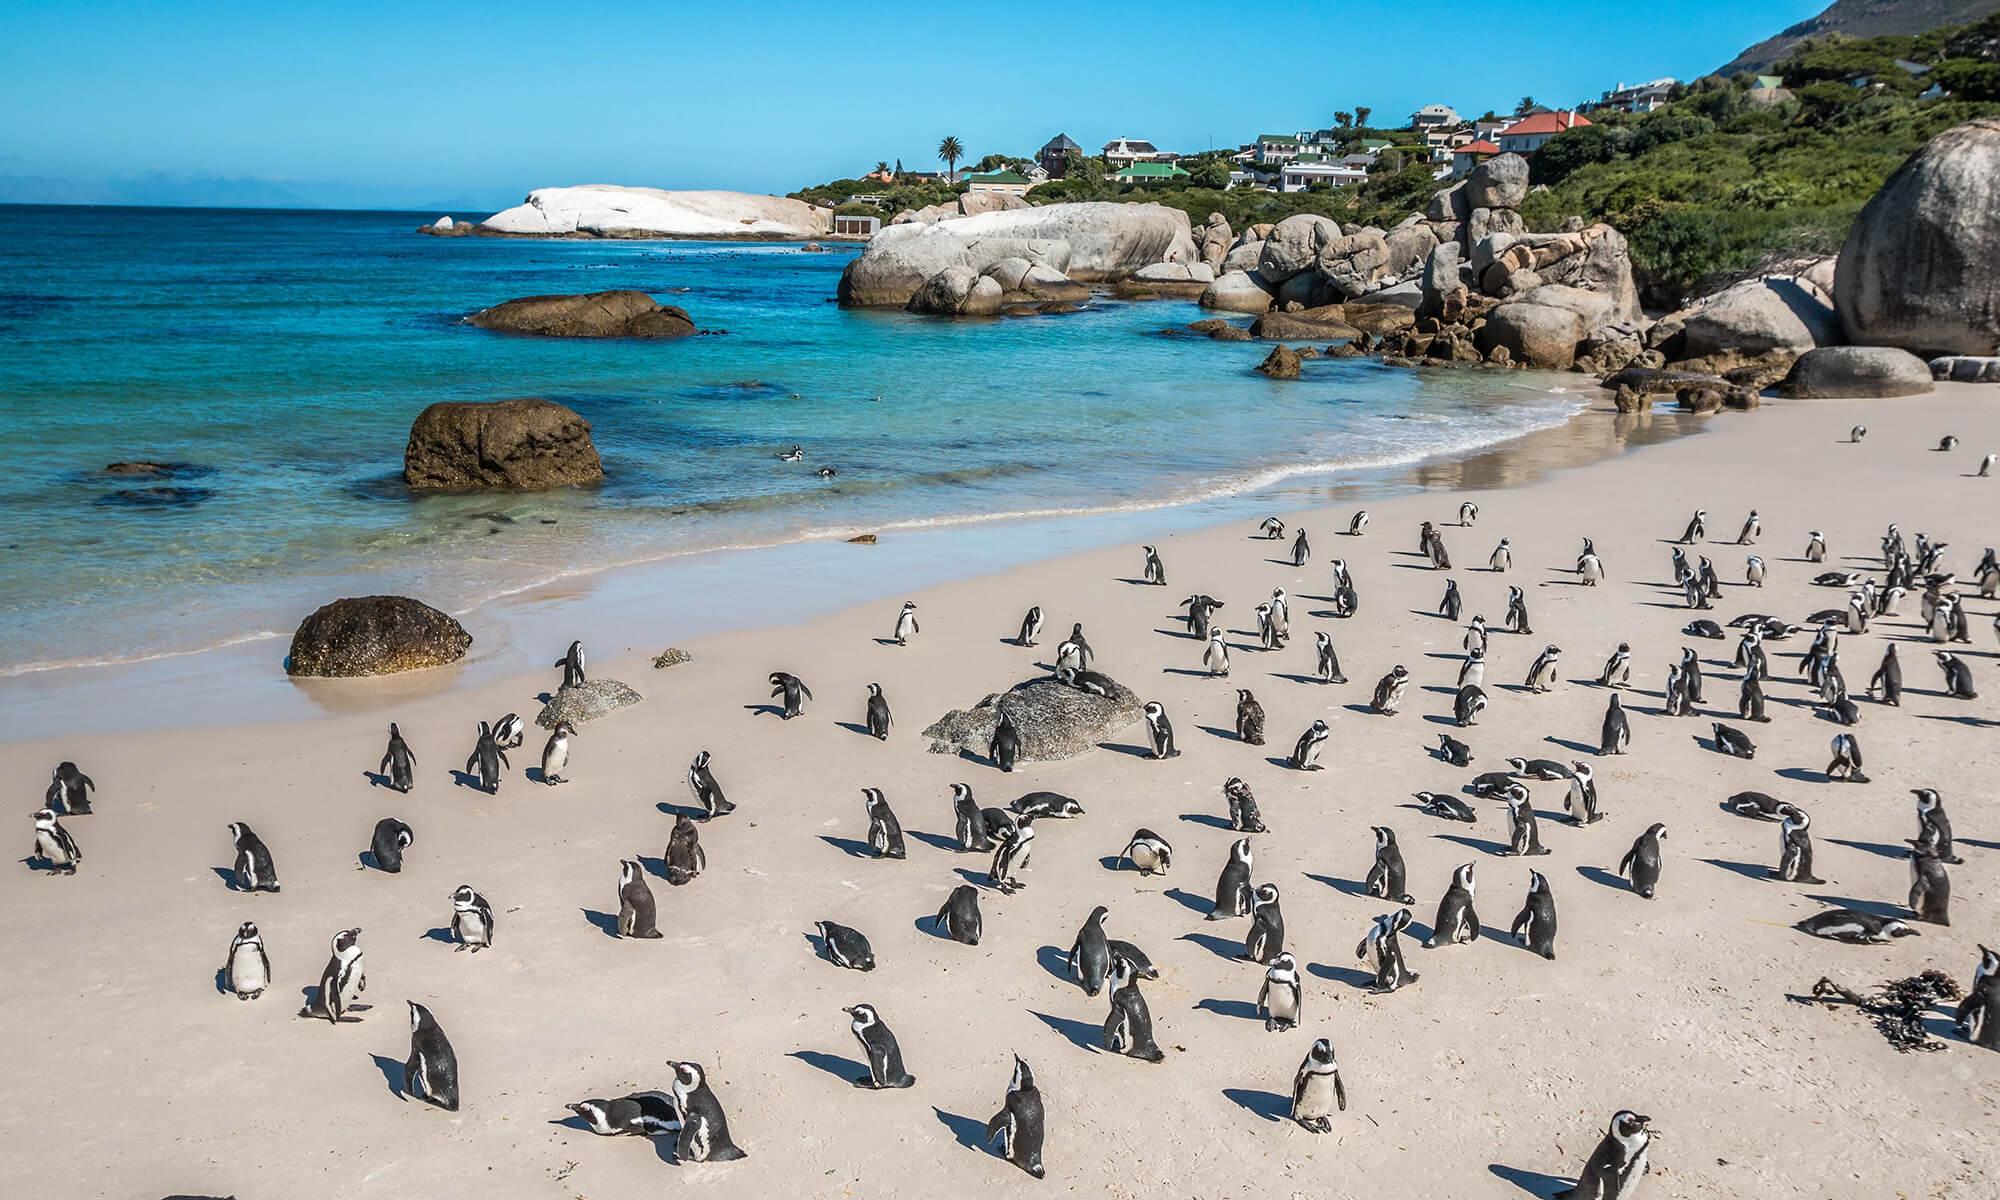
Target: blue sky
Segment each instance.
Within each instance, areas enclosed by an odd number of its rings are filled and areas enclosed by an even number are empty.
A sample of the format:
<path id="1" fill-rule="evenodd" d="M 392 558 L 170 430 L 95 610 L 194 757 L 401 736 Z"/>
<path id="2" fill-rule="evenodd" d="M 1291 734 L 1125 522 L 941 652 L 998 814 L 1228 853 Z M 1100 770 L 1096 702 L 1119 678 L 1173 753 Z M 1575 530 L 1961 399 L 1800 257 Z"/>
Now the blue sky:
<path id="1" fill-rule="evenodd" d="M 1437 100 L 1473 115 L 1530 94 L 1547 104 L 1575 102 L 1617 84 L 1667 75 L 1691 78 L 1824 6 L 1824 0 L 1682 0 L 1669 6 L 1536 1 L 1443 7 L 1380 2 L 1223 5 L 1174 0 L 991 4 L 687 3 L 664 0 L 517 3 L 511 0 L 328 4 L 5 0 L 0 10 L 0 179 L 69 186 L 161 174 L 185 188 L 206 179 L 255 180 L 323 205 L 508 203 L 533 186 L 594 181 L 780 192 L 891 160 L 930 167 L 940 137 L 955 134 L 971 153 L 1028 152 L 1058 131 L 1094 148 L 1113 136 L 1137 136 L 1183 152 L 1329 123 L 1332 111 L 1369 104 L 1381 121 Z"/>

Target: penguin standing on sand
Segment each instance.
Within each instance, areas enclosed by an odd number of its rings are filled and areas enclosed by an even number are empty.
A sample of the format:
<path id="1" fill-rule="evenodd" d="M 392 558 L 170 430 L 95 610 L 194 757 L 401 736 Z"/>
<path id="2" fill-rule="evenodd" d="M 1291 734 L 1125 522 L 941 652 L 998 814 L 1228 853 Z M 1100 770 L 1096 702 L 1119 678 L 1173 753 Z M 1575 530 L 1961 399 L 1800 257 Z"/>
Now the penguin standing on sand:
<path id="1" fill-rule="evenodd" d="M 992 849 L 983 818 L 970 786 L 962 783 L 953 783 L 951 787 L 955 840 L 960 851 L 985 853 Z"/>
<path id="2" fill-rule="evenodd" d="M 1269 965 L 1284 948 L 1284 925 L 1280 904 L 1279 890 L 1275 884 L 1265 883 L 1254 888 L 1251 911 L 1252 924 L 1246 935 L 1242 958 Z"/>
<path id="3" fill-rule="evenodd" d="M 1236 713 L 1236 733 L 1247 745 L 1265 745 L 1265 714 L 1261 705 L 1249 689 L 1237 689 L 1238 701 Z"/>
<path id="4" fill-rule="evenodd" d="M 1753 554 L 1746 557 L 1746 582 L 1749 586 L 1763 588 L 1766 579 L 1767 569 L 1765 561 L 1761 556 Z"/>
<path id="5" fill-rule="evenodd" d="M 1753 508 L 1749 513 L 1742 527 L 1736 544 L 1745 546 L 1754 544 L 1761 531 L 1761 524 L 1759 512 Z"/>
<path id="6" fill-rule="evenodd" d="M 1832 760 L 1824 772 L 1830 780 L 1842 780 L 1863 784 L 1871 782 L 1863 770 L 1862 753 L 1857 739 L 1851 733 L 1841 732 L 1831 739 Z"/>
<path id="7" fill-rule="evenodd" d="M 90 815 L 93 810 L 89 794 L 96 786 L 90 777 L 82 773 L 74 762 L 64 760 L 53 770 L 50 784 L 45 793 L 45 807 L 58 810 L 65 815 Z"/>
<path id="8" fill-rule="evenodd" d="M 378 773 L 387 777 L 390 788 L 407 794 L 413 786 L 416 761 L 396 723 L 389 724 L 389 739 L 385 753 L 378 768 Z"/>
<path id="9" fill-rule="evenodd" d="M 1538 827 L 1529 790 L 1523 785 L 1517 783 L 1509 786 L 1502 797 L 1508 807 L 1509 845 L 1505 853 L 1516 856 L 1541 856 L 1551 853 L 1539 843 Z"/>
<path id="10" fill-rule="evenodd" d="M 706 1080 L 704 1069 L 694 1062 L 675 1063 L 672 1090 L 675 1106 L 682 1113 L 682 1122 L 675 1148 L 675 1158 L 682 1162 L 711 1162 L 741 1160 L 748 1155 L 731 1140 L 724 1111 Z"/>
<path id="11" fill-rule="evenodd" d="M 1371 700 L 1371 709 L 1381 715 L 1393 715 L 1397 712 L 1409 682 L 1409 672 L 1405 666 L 1398 664 L 1378 682 Z"/>
<path id="12" fill-rule="evenodd" d="M 1143 547 L 1145 555 L 1143 578 L 1148 585 L 1165 586 L 1167 582 L 1162 561 L 1155 547 L 1148 545 Z"/>
<path id="13" fill-rule="evenodd" d="M 1908 906 L 1916 920 L 1947 926 L 1951 925 L 1948 914 L 1950 891 L 1949 879 L 1934 839 L 1921 838 L 1909 840 L 1911 884 L 1908 896 Z"/>
<path id="14" fill-rule="evenodd" d="M 933 928 L 955 942 L 971 946 L 978 946 L 982 931 L 982 916 L 979 909 L 977 889 L 970 884 L 962 884 L 955 887 L 933 919 Z"/>
<path id="15" fill-rule="evenodd" d="M 1911 790 L 1916 799 L 1919 822 L 1919 839 L 1932 841 L 1942 862 L 1956 865 L 1964 861 L 1955 854 L 1952 828 L 1941 797 L 1935 789 L 1921 788 Z"/>
<path id="16" fill-rule="evenodd" d="M 559 688 L 569 688 L 581 686 L 586 682 L 586 663 L 585 654 L 580 641 L 572 641 L 563 657 L 552 665 L 563 669 L 563 677 Z"/>
<path id="17" fill-rule="evenodd" d="M 656 902 L 639 863 L 631 860 L 620 860 L 619 895 L 620 902 L 616 928 L 620 937 L 636 939 L 657 939 L 663 937 L 656 925 L 657 915 Z"/>
<path id="18" fill-rule="evenodd" d="M 892 638 L 897 646 L 907 646 L 909 639 L 920 631 L 916 616 L 917 605 L 912 601 L 905 601 L 902 606 L 895 624 Z"/>
<path id="19" fill-rule="evenodd" d="M 1519 634 L 1533 634 L 1523 590 L 1515 586 L 1510 586 L 1507 612 L 1504 619 L 1504 627 L 1510 631 Z"/>
<path id="20" fill-rule="evenodd" d="M 1524 907 L 1512 923 L 1511 932 L 1521 944 L 1546 959 L 1553 960 L 1555 956 L 1554 946 L 1557 929 L 1556 912 L 1552 894 L 1546 877 L 1539 872 L 1531 870 L 1528 891 Z"/>
<path id="21" fill-rule="evenodd" d="M 1976 699 L 1977 695 L 1969 666 L 1961 657 L 1946 651 L 1936 651 L 1936 658 L 1945 678 L 1945 692 L 1948 697 L 1958 699 Z"/>
<path id="22" fill-rule="evenodd" d="M 1989 453 L 1983 457 L 1979 466 L 1975 473 L 1977 477 L 1982 478 L 1991 477 L 1996 466 L 2000 464 L 2000 454 Z"/>
<path id="23" fill-rule="evenodd" d="M 875 958 L 867 938 L 859 930 L 827 920 L 819 920 L 815 925 L 828 961 L 841 968 L 869 972 L 875 969 Z"/>
<path id="24" fill-rule="evenodd" d="M 1329 738 L 1330 730 L 1324 720 L 1316 719 L 1300 736 L 1290 757 L 1289 764 L 1294 770 L 1315 770 L 1320 769 L 1317 759 L 1322 748 Z"/>
<path id="25" fill-rule="evenodd" d="M 1468 727 L 1476 723 L 1477 716 L 1487 708 L 1487 697 L 1483 689 L 1475 684 L 1467 684 L 1459 689 L 1454 701 L 1454 720 L 1459 727 Z"/>
<path id="26" fill-rule="evenodd" d="M 403 851 L 413 844 L 414 836 L 410 826 L 395 817 L 385 817 L 376 823 L 371 836 L 370 855 L 376 868 L 386 873 L 400 873 L 403 863 Z"/>
<path id="27" fill-rule="evenodd" d="M 1384 995 L 1419 980 L 1419 975 L 1409 970 L 1403 955 L 1398 934 L 1411 923 L 1412 917 L 1408 908 L 1400 908 L 1395 913 L 1378 915 L 1356 950 L 1356 958 L 1368 965 L 1374 976 L 1373 990 Z"/>
<path id="28" fill-rule="evenodd" d="M 1406 867 L 1393 830 L 1387 827 L 1371 827 L 1376 843 L 1374 862 L 1366 876 L 1365 885 L 1366 894 L 1401 904 L 1415 903 L 1406 888 Z"/>
<path id="29" fill-rule="evenodd" d="M 1825 561 L 1826 551 L 1826 544 L 1823 534 L 1818 530 L 1809 531 L 1809 541 L 1803 556 L 1807 562 L 1818 563 Z"/>
<path id="30" fill-rule="evenodd" d="M 2000 1050 L 2000 954 L 1980 944 L 1980 959 L 1976 966 L 1972 982 L 1954 1013 L 1954 1022 L 1962 1035 L 1975 1045 L 1992 1050 Z"/>
<path id="31" fill-rule="evenodd" d="M 1295 957 L 1290 952 L 1280 952 L 1269 963 L 1256 1002 L 1256 1009 L 1263 1017 L 1267 1032 L 1287 1031 L 1296 1028 L 1302 1019 L 1303 1008 L 1301 977 Z"/>
<path id="32" fill-rule="evenodd" d="M 1112 960 L 1110 1010 L 1102 1029 L 1103 1044 L 1108 1051 L 1155 1063 L 1163 1061 L 1165 1056 L 1155 1042 L 1150 1011 L 1138 987 L 1138 976 L 1131 962 L 1122 955 L 1115 955 Z"/>
<path id="33" fill-rule="evenodd" d="M 1667 835 L 1664 824 L 1656 822 L 1638 837 L 1618 864 L 1618 873 L 1629 879 L 1635 892 L 1641 897 L 1651 900 L 1654 896 L 1662 865 L 1659 839 Z"/>
<path id="34" fill-rule="evenodd" d="M 878 740 L 886 740 L 892 720 L 890 709 L 879 684 L 871 682 L 867 686 L 868 695 L 865 718 L 867 732 Z"/>
<path id="35" fill-rule="evenodd" d="M 546 745 L 542 757 L 542 780 L 545 785 L 553 786 L 567 781 L 564 775 L 570 756 L 570 742 L 577 735 L 574 726 L 564 719 L 556 724 Z"/>
<path id="36" fill-rule="evenodd" d="M 1561 653 L 1560 647 L 1549 643 L 1532 663 L 1524 684 L 1532 692 L 1549 692 L 1557 681 L 1558 672 L 1557 668 Z"/>
<path id="37" fill-rule="evenodd" d="M 1352 518 L 1347 532 L 1349 536 L 1358 537 L 1362 535 L 1370 520 L 1370 515 L 1367 509 L 1357 510 Z"/>
<path id="38" fill-rule="evenodd" d="M 1770 721 L 1765 711 L 1765 697 L 1757 674 L 1753 670 L 1745 673 L 1739 688 L 1739 715 L 1742 719 L 1761 723 Z"/>
<path id="39" fill-rule="evenodd" d="M 1431 936 L 1423 943 L 1427 949 L 1443 944 L 1460 944 L 1476 941 L 1480 933 L 1480 926 L 1474 906 L 1476 887 L 1474 864 L 1466 862 L 1454 870 L 1451 883 L 1441 900 Z"/>
<path id="40" fill-rule="evenodd" d="M 1462 602 L 1455 580 L 1448 579 L 1443 597 L 1439 606 L 1439 614 L 1447 620 L 1455 623 L 1461 618 Z"/>
<path id="41" fill-rule="evenodd" d="M 1203 663 L 1210 678 L 1228 677 L 1230 669 L 1230 659 L 1223 629 L 1216 625 L 1210 629 L 1208 642 L 1203 655 Z"/>
<path id="42" fill-rule="evenodd" d="M 228 826 L 235 850 L 233 881 L 236 890 L 244 892 L 262 891 L 276 893 L 281 889 L 268 847 L 246 823 L 232 822 Z"/>
<path id="43" fill-rule="evenodd" d="M 712 819 L 734 811 L 735 805 L 727 799 L 715 779 L 710 769 L 711 753 L 705 749 L 697 754 L 690 764 L 687 774 L 687 780 L 696 801 L 703 807 L 704 819 Z"/>
<path id="44" fill-rule="evenodd" d="M 1482 614 L 1475 614 L 1469 623 L 1462 641 L 1462 648 L 1469 657 L 1476 651 L 1482 658 L 1489 648 L 1489 636 L 1486 622 Z"/>
<path id="45" fill-rule="evenodd" d="M 359 997 L 366 987 L 365 963 L 359 941 L 362 930 L 357 927 L 340 931 L 332 939 L 331 957 L 321 973 L 316 997 L 298 1014 L 305 1018 L 323 1018 L 337 1024 L 347 1019 L 346 1013 L 355 1008 Z"/>
<path id="46" fill-rule="evenodd" d="M 1632 652 L 1629 643 L 1621 642 L 1607 661 L 1598 679 L 1600 686 L 1615 688 L 1629 686 L 1631 669 L 1630 665 Z"/>
<path id="47" fill-rule="evenodd" d="M 1512 565 L 1512 553 L 1509 539 L 1502 537 L 1498 543 L 1489 560 L 1490 569 L 1498 574 L 1510 569 Z"/>
<path id="48" fill-rule="evenodd" d="M 1144 876 L 1166 873 L 1170 869 L 1172 856 L 1172 847 L 1163 837 L 1146 828 L 1138 828 L 1121 852 L 1119 858 L 1120 863 L 1129 862 Z"/>
<path id="49" fill-rule="evenodd" d="M 1618 693 L 1612 692 L 1608 698 L 1608 703 L 1601 727 L 1599 755 L 1623 755 L 1629 747 L 1631 739 L 1629 722 L 1620 702 Z"/>
<path id="50" fill-rule="evenodd" d="M 1310 549 L 1306 531 L 1303 527 L 1299 527 L 1292 548 L 1292 565 L 1296 568 L 1302 568 L 1307 564 L 1310 554 Z"/>
<path id="51" fill-rule="evenodd" d="M 473 753 L 468 757 L 463 774 L 477 778 L 479 789 L 490 795 L 497 793 L 501 778 L 500 773 L 503 767 L 511 769 L 511 764 L 487 723 L 483 721 L 479 723 L 479 734 Z"/>
<path id="52" fill-rule="evenodd" d="M 453 905 L 453 914 L 450 925 L 451 933 L 459 943 L 455 951 L 471 950 L 475 953 L 493 944 L 496 923 L 490 902 L 468 885 L 460 885 L 449 897 Z"/>
<path id="53" fill-rule="evenodd" d="M 1216 611 L 1225 606 L 1224 603 L 1204 594 L 1193 594 L 1181 604 L 1188 610 L 1184 618 L 1188 634 L 1200 640 L 1206 641 L 1210 635 L 1213 617 Z"/>
<path id="54" fill-rule="evenodd" d="M 517 749 L 523 744 L 525 737 L 525 723 L 517 713 L 508 712 L 493 726 L 492 735 L 497 745 L 502 749 Z"/>
<path id="55" fill-rule="evenodd" d="M 405 1064 L 404 1089 L 407 1095 L 424 1100 L 447 1111 L 457 1111 L 460 1104 L 460 1085 L 457 1060 L 452 1046 L 430 1010 L 420 1003 L 409 1001 L 411 1024 L 411 1051 Z"/>
<path id="56" fill-rule="evenodd" d="M 1452 567 L 1449 554 L 1440 534 L 1430 521 L 1424 521 L 1421 526 L 1419 551 L 1429 560 L 1433 570 L 1448 570 Z"/>
<path id="57" fill-rule="evenodd" d="M 1679 545 L 1692 545 L 1705 540 L 1706 532 L 1706 511 L 1698 509 L 1693 516 L 1678 541 Z"/>
<path id="58" fill-rule="evenodd" d="M 889 805 L 881 789 L 871 787 L 861 789 L 869 822 L 866 842 L 876 857 L 902 859 L 906 857 L 904 835 L 899 822 Z"/>
<path id="59" fill-rule="evenodd" d="M 1040 606 L 1031 606 L 1025 615 L 1016 638 L 1016 645 L 1023 647 L 1031 647 L 1035 645 L 1044 624 L 1043 612 Z"/>
<path id="60" fill-rule="evenodd" d="M 1457 680 L 1457 686 L 1462 689 L 1469 686 L 1477 687 L 1482 686 L 1485 666 L 1485 657 L 1483 649 L 1475 646 L 1462 661 Z"/>
<path id="61" fill-rule="evenodd" d="M 1812 860 L 1813 848 L 1810 833 L 1811 820 L 1808 814 L 1794 806 L 1785 805 L 1780 808 L 1781 826 L 1780 860 L 1774 875 L 1782 881 L 1817 885 L 1825 882 L 1812 874 Z"/>
<path id="62" fill-rule="evenodd" d="M 1250 837 L 1242 837 L 1232 843 L 1228 860 L 1220 873 L 1216 887 L 1214 905 L 1206 919 L 1211 921 L 1246 916 L 1251 913 L 1253 896 L 1251 884 L 1253 857 Z"/>
<path id="63" fill-rule="evenodd" d="M 1295 1074 L 1292 1092 L 1291 1120 L 1310 1132 L 1325 1134 L 1331 1130 L 1331 1117 L 1335 1111 L 1346 1111 L 1347 1099 L 1330 1039 L 1320 1038 L 1315 1041 Z"/>
<path id="64" fill-rule="evenodd" d="M 873 1089 L 901 1089 L 913 1086 L 917 1079 L 904 1068 L 900 1047 L 893 1033 L 882 1021 L 872 1005 L 858 1004 L 841 1010 L 850 1016 L 850 1028 L 863 1050 L 868 1063 L 868 1075 L 854 1081 L 855 1086 Z"/>
<path id="65" fill-rule="evenodd" d="M 1569 781 L 1569 789 L 1565 799 L 1565 807 L 1572 821 L 1578 825 L 1590 824 L 1602 819 L 1592 768 L 1585 762 L 1577 761 L 1572 764 L 1573 773 Z"/>
<path id="66" fill-rule="evenodd" d="M 1583 586 L 1599 586 L 1605 577 L 1604 566 L 1590 539 L 1586 538 L 1583 551 L 1577 557 L 1575 570 L 1580 582 Z"/>
<path id="67" fill-rule="evenodd" d="M 1260 535 L 1265 540 L 1282 540 L 1286 526 L 1282 519 L 1274 515 L 1265 518 L 1260 524 Z"/>
<path id="68" fill-rule="evenodd" d="M 1104 929 L 1104 921 L 1109 909 L 1100 904 L 1094 908 L 1079 931 L 1068 954 L 1067 965 L 1069 973 L 1077 978 L 1088 996 L 1094 997 L 1099 994 L 1109 973 L 1111 952 L 1109 942 Z"/>
<path id="69" fill-rule="evenodd" d="M 1554 1193 L 1556 1200 L 1634 1200 L 1640 1179 L 1648 1172 L 1648 1149 L 1652 1134 L 1648 1128 L 1650 1118 L 1624 1109 L 1613 1116 L 1606 1134 L 1587 1162 L 1574 1187 Z"/>
<path id="70" fill-rule="evenodd" d="M 228 989 L 240 1000 L 255 1000 L 270 986 L 271 976 L 269 960 L 255 922 L 246 921 L 241 924 L 231 943 L 225 967 L 225 973 Z"/>
<path id="71" fill-rule="evenodd" d="M 785 672 L 773 672 L 768 677 L 772 698 L 782 698 L 781 718 L 788 720 L 802 715 L 804 703 L 814 698 L 808 686 L 796 676 Z"/>
<path id="72" fill-rule="evenodd" d="M 52 809 L 44 808 L 33 813 L 35 836 L 34 857 L 40 862 L 42 869 L 51 874 L 75 875 L 81 859 L 80 849 L 71 834 L 60 822 Z"/>
<path id="73" fill-rule="evenodd" d="M 1010 825 L 993 832 L 995 847 L 988 874 L 988 884 L 1004 894 L 1011 894 L 1026 885 L 1014 877 L 1014 873 L 1027 865 L 1036 834 L 1031 819 L 1024 817 Z"/>
<path id="74" fill-rule="evenodd" d="M 995 729 L 988 747 L 989 759 L 1004 773 L 1012 773 L 1020 750 L 1020 735 L 1010 716 L 1003 710 L 999 714 Z"/>
<path id="75" fill-rule="evenodd" d="M 1344 683 L 1348 681 L 1341 669 L 1335 648 L 1329 635 L 1323 631 L 1315 631 L 1317 657 L 1316 675 L 1322 683 Z"/>
<path id="76" fill-rule="evenodd" d="M 1469 500 L 1461 503 L 1459 511 L 1459 526 L 1464 527 L 1471 527 L 1475 524 L 1479 514 L 1479 506 L 1474 502 Z"/>
<path id="77" fill-rule="evenodd" d="M 1001 1139 L 1000 1154 L 1036 1179 L 1045 1178 L 1042 1154 L 1044 1135 L 1044 1112 L 1042 1100 L 1029 1065 L 1016 1054 L 1014 1071 L 1000 1111 L 986 1124 L 984 1144 L 989 1144 L 997 1137 Z"/>
<path id="78" fill-rule="evenodd" d="M 1177 757 L 1179 752 L 1175 745 L 1174 732 L 1163 706 L 1156 702 L 1147 702 L 1142 710 L 1148 733 L 1152 757 L 1157 760 Z"/>

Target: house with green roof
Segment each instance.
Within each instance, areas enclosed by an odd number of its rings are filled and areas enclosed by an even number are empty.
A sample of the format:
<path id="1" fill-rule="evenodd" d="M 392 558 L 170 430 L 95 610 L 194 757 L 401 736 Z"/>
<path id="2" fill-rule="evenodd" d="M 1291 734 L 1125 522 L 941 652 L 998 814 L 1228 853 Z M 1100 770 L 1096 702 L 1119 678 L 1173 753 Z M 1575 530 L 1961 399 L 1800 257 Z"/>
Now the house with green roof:
<path id="1" fill-rule="evenodd" d="M 1258 164 L 1267 166 L 1280 165 L 1293 160 L 1300 153 L 1301 145 L 1299 138 L 1290 134 L 1261 134 L 1256 138 L 1254 159 Z"/>
<path id="2" fill-rule="evenodd" d="M 1116 182 L 1127 183 L 1168 182 L 1183 181 L 1191 178 L 1191 173 L 1175 164 L 1163 162 L 1139 162 L 1118 171 L 1111 178 Z"/>
<path id="3" fill-rule="evenodd" d="M 963 177 L 968 193 L 986 193 L 1019 196 L 1024 196 L 1035 184 L 1028 177 L 1013 169 L 1003 169 L 985 173 L 968 172 Z"/>

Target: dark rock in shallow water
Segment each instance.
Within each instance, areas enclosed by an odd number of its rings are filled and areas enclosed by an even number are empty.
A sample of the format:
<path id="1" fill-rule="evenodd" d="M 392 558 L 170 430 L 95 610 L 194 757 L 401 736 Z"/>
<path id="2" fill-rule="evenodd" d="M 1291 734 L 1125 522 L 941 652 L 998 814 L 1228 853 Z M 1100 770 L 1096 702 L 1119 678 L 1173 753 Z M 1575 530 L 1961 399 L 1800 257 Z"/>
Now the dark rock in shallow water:
<path id="1" fill-rule="evenodd" d="M 966 753 L 985 758 L 1001 712 L 1006 713 L 1021 735 L 1019 758 L 1023 761 L 1044 761 L 1072 758 L 1095 748 L 1099 742 L 1131 726 L 1142 718 L 1142 701 L 1129 689 L 1114 683 L 1109 697 L 1086 692 L 1045 677 L 1019 683 L 1006 692 L 987 696 L 971 709 L 950 711 L 923 731 L 933 753 Z"/>
<path id="2" fill-rule="evenodd" d="M 112 462 L 103 469 L 105 474 L 117 476 L 161 478 L 184 478 L 202 476 L 212 473 L 213 468 L 188 463 L 141 460 Z"/>
<path id="3" fill-rule="evenodd" d="M 452 489 L 495 487 L 532 490 L 599 482 L 603 477 L 602 463 L 592 441 L 590 423 L 566 406 L 539 399 L 517 399 L 486 403 L 442 402 L 427 407 L 413 423 L 405 454 L 404 478 L 409 487 Z"/>
<path id="4" fill-rule="evenodd" d="M 147 487 L 124 489 L 104 494 L 98 500 L 98 504 L 143 508 L 166 508 L 191 506 L 210 499 L 214 493 L 210 488 L 158 485 Z"/>
<path id="5" fill-rule="evenodd" d="M 679 307 L 661 305 L 645 292 L 622 290 L 578 295 L 550 295 L 519 298 L 476 312 L 466 319 L 469 324 L 494 331 L 551 337 L 660 339 L 686 337 L 698 332 L 690 316 Z"/>
<path id="6" fill-rule="evenodd" d="M 597 677 L 577 686 L 561 688 L 537 715 L 536 724 L 552 730 L 562 720 L 577 726 L 639 702 L 644 698 L 627 684 L 611 679 Z"/>
<path id="7" fill-rule="evenodd" d="M 285 669 L 292 676 L 352 677 L 382 675 L 450 663 L 462 658 L 473 639 L 453 617 L 412 598 L 396 596 L 370 596 L 335 600 L 304 618 L 294 636 Z"/>
<path id="8" fill-rule="evenodd" d="M 1258 372 L 1274 379 L 1297 379 L 1300 374 L 1300 355 L 1287 346 L 1275 346 L 1262 364 L 1255 368 Z"/>

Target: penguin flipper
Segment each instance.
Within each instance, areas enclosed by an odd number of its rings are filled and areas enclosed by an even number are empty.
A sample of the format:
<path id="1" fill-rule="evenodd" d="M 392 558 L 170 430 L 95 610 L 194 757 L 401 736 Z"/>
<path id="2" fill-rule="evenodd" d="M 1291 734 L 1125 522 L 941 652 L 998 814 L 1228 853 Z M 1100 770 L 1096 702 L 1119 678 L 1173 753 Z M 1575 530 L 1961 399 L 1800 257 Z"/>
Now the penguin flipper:
<path id="1" fill-rule="evenodd" d="M 1347 1111 L 1347 1097 L 1342 1079 L 1337 1069 L 1334 1073 L 1334 1085 L 1337 1104 L 1340 1111 Z"/>
<path id="2" fill-rule="evenodd" d="M 1004 1132 L 1008 1114 L 1005 1107 L 994 1115 L 985 1126 L 981 1146 L 989 1145 Z"/>

